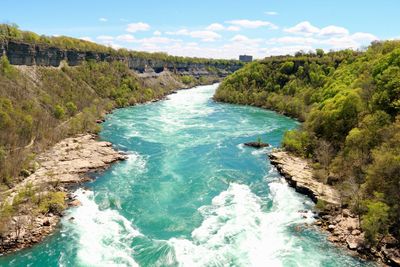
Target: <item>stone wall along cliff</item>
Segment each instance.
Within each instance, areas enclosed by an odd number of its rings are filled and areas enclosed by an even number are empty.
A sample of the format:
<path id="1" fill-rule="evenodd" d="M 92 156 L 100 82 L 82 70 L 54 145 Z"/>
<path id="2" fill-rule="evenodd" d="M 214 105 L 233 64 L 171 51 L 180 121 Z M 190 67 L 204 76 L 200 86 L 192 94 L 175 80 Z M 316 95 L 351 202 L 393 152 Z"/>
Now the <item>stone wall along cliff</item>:
<path id="1" fill-rule="evenodd" d="M 237 70 L 242 67 L 242 63 L 236 63 L 227 65 L 211 61 L 208 63 L 174 62 L 159 59 L 143 58 L 131 56 L 122 56 L 109 53 L 72 50 L 66 50 L 56 47 L 49 46 L 45 44 L 34 44 L 8 40 L 0 41 L 0 55 L 6 54 L 9 60 L 12 65 L 43 66 L 49 66 L 58 67 L 63 60 L 67 62 L 69 66 L 75 66 L 81 64 L 84 60 L 105 61 L 107 62 L 116 61 L 126 62 L 131 70 L 142 73 L 147 71 L 159 73 L 167 69 L 172 72 L 184 75 L 203 76 L 210 75 L 209 67 L 217 69 L 220 76 L 225 76 Z"/>

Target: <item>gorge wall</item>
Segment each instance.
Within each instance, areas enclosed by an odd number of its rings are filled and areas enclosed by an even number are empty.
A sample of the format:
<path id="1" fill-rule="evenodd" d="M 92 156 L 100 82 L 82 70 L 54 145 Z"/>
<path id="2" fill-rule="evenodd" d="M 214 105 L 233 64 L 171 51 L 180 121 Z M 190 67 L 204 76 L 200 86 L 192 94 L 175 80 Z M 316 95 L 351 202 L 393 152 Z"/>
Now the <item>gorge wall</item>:
<path id="1" fill-rule="evenodd" d="M 127 56 L 109 53 L 88 51 L 71 50 L 67 50 L 44 44 L 35 44 L 11 40 L 0 40 L 0 55 L 6 54 L 12 65 L 43 66 L 49 66 L 58 67 L 62 61 L 66 61 L 69 66 L 76 66 L 86 60 L 103 61 L 111 62 L 112 61 L 121 61 L 126 63 L 129 68 L 140 73 L 151 72 L 159 73 L 164 70 L 168 70 L 175 73 L 183 75 L 192 75 L 197 77 L 210 75 L 210 73 L 215 74 L 215 72 L 222 77 L 234 72 L 243 66 L 243 63 L 236 61 L 232 61 L 228 64 L 219 62 L 216 60 L 211 60 L 207 63 L 189 62 L 191 61 L 182 62 L 153 58 L 144 58 L 132 56 Z"/>

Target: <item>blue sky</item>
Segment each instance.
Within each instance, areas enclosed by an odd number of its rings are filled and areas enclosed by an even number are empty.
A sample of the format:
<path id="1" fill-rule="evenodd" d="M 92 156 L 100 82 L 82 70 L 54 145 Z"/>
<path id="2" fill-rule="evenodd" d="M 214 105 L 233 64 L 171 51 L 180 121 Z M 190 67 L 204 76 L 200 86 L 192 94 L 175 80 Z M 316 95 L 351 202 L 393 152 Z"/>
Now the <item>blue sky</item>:
<path id="1" fill-rule="evenodd" d="M 14 22 L 22 29 L 48 35 L 65 35 L 89 40 L 117 48 L 122 47 L 135 50 L 154 51 L 163 51 L 175 55 L 222 58 L 236 58 L 240 54 L 251 54 L 258 58 L 272 55 L 293 53 L 300 50 L 306 51 L 317 48 L 334 49 L 364 47 L 374 40 L 400 38 L 399 23 L 400 0 L 394 0 L 346 0 L 218 0 L 186 1 L 172 0 L 156 1 L 88 0 L 34 1 L 2 0 L 0 22 Z"/>

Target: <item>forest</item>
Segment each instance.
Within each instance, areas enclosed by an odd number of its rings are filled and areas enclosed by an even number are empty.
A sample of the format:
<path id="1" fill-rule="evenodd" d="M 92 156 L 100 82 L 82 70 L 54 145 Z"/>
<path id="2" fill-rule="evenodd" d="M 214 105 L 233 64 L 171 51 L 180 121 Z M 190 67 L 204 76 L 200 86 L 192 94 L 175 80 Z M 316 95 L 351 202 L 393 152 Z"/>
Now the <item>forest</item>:
<path id="1" fill-rule="evenodd" d="M 326 53 L 321 49 L 309 53 L 299 52 L 292 56 L 269 57 L 249 64 L 226 78 L 219 87 L 214 97 L 218 101 L 250 105 L 274 110 L 302 121 L 302 125 L 297 129 L 286 132 L 282 144 L 285 150 L 311 160 L 315 178 L 340 190 L 342 207 L 349 207 L 359 218 L 367 240 L 375 246 L 388 232 L 400 239 L 400 62 L 400 41 L 376 41 L 363 51 L 344 50 Z M 317 203 L 318 207 L 323 207 L 324 203 Z"/>

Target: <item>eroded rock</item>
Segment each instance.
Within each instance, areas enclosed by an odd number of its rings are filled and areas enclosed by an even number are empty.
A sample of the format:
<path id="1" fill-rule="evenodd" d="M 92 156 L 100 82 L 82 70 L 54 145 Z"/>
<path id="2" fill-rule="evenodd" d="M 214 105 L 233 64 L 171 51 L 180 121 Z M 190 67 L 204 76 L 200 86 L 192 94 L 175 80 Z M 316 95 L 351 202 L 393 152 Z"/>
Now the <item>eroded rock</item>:
<path id="1" fill-rule="evenodd" d="M 316 180 L 313 175 L 312 170 L 309 166 L 307 160 L 296 157 L 282 150 L 277 150 L 270 153 L 269 156 L 271 162 L 285 178 L 291 186 L 295 188 L 299 192 L 307 195 L 315 202 L 321 200 L 329 205 L 338 207 L 340 204 L 340 196 L 337 190 L 330 186 L 322 183 Z"/>
<path id="2" fill-rule="evenodd" d="M 58 143 L 49 150 L 38 156 L 37 159 L 39 166 L 36 171 L 12 189 L 6 192 L 9 197 L 8 199 L 11 203 L 18 191 L 22 189 L 28 184 L 39 188 L 43 191 L 67 191 L 66 186 L 73 184 L 80 184 L 90 179 L 87 175 L 88 172 L 93 171 L 102 170 L 108 167 L 112 163 L 119 160 L 125 160 L 127 156 L 113 149 L 111 143 L 97 141 L 95 135 L 87 134 L 65 139 Z M 54 214 L 50 213 L 46 215 L 41 214 L 35 217 L 20 214 L 13 217 L 9 231 L 0 247 L 0 254 L 9 252 L 32 246 L 34 244 L 40 241 L 54 230 L 62 214 Z M 71 200 L 69 206 L 78 206 L 82 204 L 71 194 L 67 194 L 66 201 Z M 20 230 L 15 231 L 16 227 Z"/>
<path id="3" fill-rule="evenodd" d="M 363 243 L 363 239 L 359 237 L 356 237 L 351 235 L 347 237 L 346 242 L 348 246 L 349 249 L 353 250 L 357 250 Z"/>

